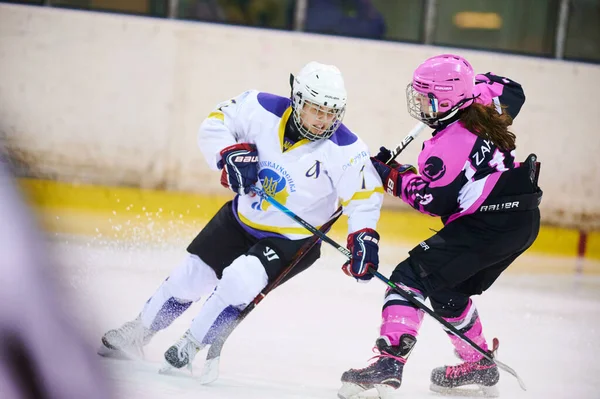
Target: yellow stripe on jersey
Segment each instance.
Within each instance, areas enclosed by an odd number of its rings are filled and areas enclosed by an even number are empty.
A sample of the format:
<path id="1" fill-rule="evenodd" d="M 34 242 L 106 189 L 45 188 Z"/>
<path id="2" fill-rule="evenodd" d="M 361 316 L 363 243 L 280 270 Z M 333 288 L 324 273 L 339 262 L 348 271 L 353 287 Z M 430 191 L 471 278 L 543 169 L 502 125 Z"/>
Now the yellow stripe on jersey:
<path id="1" fill-rule="evenodd" d="M 285 128 L 290 117 L 292 111 L 292 107 L 290 105 L 282 115 L 280 123 L 278 132 L 280 143 L 280 147 L 283 152 L 288 151 L 310 142 L 310 140 L 306 139 L 302 139 L 290 146 L 288 143 L 285 143 L 284 136 L 285 132 Z"/>
<path id="2" fill-rule="evenodd" d="M 217 111 L 213 112 L 211 112 L 208 116 L 208 118 L 212 118 L 217 119 L 223 121 L 224 121 L 224 116 L 223 112 Z"/>
<path id="3" fill-rule="evenodd" d="M 284 112 L 281 118 L 281 120 L 279 126 L 278 133 L 280 144 L 280 148 L 284 151 L 286 150 L 284 146 L 284 139 L 285 129 L 287 122 L 288 121 L 292 111 L 292 107 L 288 107 Z"/>
<path id="4" fill-rule="evenodd" d="M 238 212 L 238 215 L 241 221 L 248 226 L 258 230 L 276 233 L 281 234 L 308 235 L 312 235 L 306 228 L 302 227 L 279 227 L 259 224 L 251 221 Z M 322 226 L 314 226 L 318 229 Z"/>
<path id="5" fill-rule="evenodd" d="M 284 141 L 283 146 L 283 150 L 286 151 L 292 147 L 295 144 L 287 141 Z"/>
<path id="6" fill-rule="evenodd" d="M 364 191 L 360 191 L 356 192 L 350 200 L 341 202 L 342 206 L 346 206 L 352 201 L 357 200 L 361 200 L 370 198 L 374 193 L 384 193 L 384 191 L 383 187 L 379 186 L 380 187 L 376 187 L 374 190 Z"/>

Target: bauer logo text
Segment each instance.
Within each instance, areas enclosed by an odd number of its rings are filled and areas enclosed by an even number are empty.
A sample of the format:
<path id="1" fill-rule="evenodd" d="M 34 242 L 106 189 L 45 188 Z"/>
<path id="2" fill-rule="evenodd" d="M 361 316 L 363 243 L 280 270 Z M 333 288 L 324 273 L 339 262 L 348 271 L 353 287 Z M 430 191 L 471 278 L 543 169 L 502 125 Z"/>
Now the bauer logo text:
<path id="1" fill-rule="evenodd" d="M 485 205 L 480 207 L 480 211 L 482 212 L 486 212 L 499 211 L 518 208 L 520 203 L 520 201 L 512 201 L 514 202 L 499 203 L 501 204 Z"/>

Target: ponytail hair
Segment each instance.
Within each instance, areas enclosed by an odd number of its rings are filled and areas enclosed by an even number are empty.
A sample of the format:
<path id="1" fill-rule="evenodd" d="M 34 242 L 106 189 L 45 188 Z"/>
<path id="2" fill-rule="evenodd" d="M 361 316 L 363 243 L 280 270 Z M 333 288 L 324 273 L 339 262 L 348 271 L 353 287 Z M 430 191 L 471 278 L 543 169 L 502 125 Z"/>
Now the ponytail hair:
<path id="1" fill-rule="evenodd" d="M 466 129 L 479 137 L 490 141 L 499 148 L 506 151 L 513 151 L 516 147 L 516 135 L 507 129 L 512 123 L 513 119 L 506 111 L 507 107 L 502 106 L 503 111 L 500 115 L 494 105 L 483 105 L 478 103 L 474 103 L 462 111 L 460 119 Z"/>

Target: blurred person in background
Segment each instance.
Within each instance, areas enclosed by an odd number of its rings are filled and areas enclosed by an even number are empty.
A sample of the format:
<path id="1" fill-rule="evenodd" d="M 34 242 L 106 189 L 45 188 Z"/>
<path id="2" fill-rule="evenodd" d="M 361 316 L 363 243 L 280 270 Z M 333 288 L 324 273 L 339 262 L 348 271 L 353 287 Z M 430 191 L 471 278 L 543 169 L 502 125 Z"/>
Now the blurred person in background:
<path id="1" fill-rule="evenodd" d="M 371 2 L 371 0 L 309 0 L 306 13 L 305 30 L 307 32 L 320 33 L 364 38 L 379 39 L 383 39 L 386 32 L 385 22 L 383 16 Z"/>
<path id="2" fill-rule="evenodd" d="M 185 0 L 180 3 L 180 16 L 184 18 L 190 18 L 202 21 L 226 23 L 241 25 L 271 28 L 279 28 L 292 29 L 293 9 L 294 2 L 287 0 Z"/>
<path id="3" fill-rule="evenodd" d="M 78 331 L 73 328 L 68 316 L 61 310 L 58 289 L 55 285 L 52 266 L 42 236 L 36 227 L 33 219 L 18 191 L 0 147 L 0 245 L 0 395 L 2 399 L 30 398 L 83 399 L 104 399 L 112 397 L 103 375 L 90 349 Z"/>

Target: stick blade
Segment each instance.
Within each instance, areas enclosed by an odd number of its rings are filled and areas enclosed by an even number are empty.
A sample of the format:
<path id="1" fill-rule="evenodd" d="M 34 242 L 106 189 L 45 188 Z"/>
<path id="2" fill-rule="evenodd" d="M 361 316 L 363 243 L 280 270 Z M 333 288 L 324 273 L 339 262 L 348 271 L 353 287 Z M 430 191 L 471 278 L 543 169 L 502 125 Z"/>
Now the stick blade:
<path id="1" fill-rule="evenodd" d="M 517 380 L 520 386 L 523 391 L 527 391 L 527 388 L 524 382 L 521 378 L 516 372 L 516 371 L 507 365 L 502 362 L 497 360 L 498 359 L 494 359 L 494 361 L 498 367 L 499 368 L 514 376 Z"/>
<path id="2" fill-rule="evenodd" d="M 204 385 L 209 384 L 217 380 L 219 376 L 220 356 L 205 361 L 203 369 L 199 377 L 200 383 Z"/>

